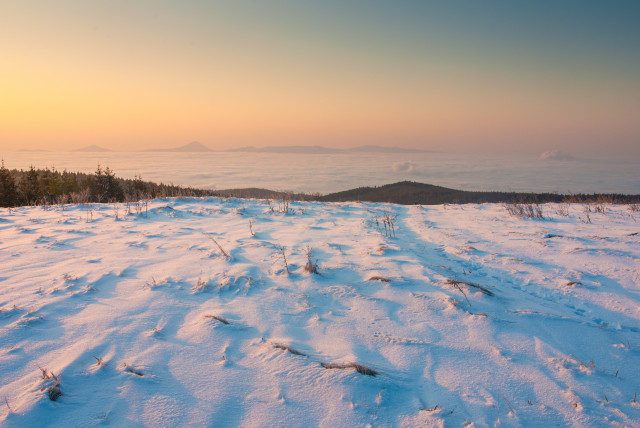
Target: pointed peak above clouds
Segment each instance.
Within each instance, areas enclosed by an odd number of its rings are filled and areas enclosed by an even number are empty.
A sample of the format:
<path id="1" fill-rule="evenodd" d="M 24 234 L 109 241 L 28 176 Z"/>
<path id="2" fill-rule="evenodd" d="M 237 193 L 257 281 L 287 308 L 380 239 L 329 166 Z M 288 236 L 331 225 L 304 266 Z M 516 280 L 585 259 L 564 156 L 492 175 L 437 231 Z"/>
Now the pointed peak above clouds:
<path id="1" fill-rule="evenodd" d="M 171 148 L 165 148 L 151 149 L 147 151 L 160 152 L 209 152 L 213 151 L 196 140 L 192 142 L 179 147 Z"/>

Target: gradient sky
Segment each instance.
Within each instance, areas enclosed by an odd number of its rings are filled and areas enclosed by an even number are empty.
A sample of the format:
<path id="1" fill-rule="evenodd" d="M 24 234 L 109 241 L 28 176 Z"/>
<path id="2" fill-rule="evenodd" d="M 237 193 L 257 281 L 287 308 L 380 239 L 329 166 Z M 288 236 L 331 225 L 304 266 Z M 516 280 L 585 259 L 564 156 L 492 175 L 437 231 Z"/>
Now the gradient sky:
<path id="1" fill-rule="evenodd" d="M 465 1 L 289 0 L 252 1 L 74 0 L 0 1 L 0 149 L 70 149 L 95 144 L 114 149 L 140 149 L 178 146 L 196 139 L 213 149 L 251 145 L 318 144 L 326 146 L 381 144 L 450 151 L 536 153 L 557 148 L 578 155 L 640 156 L 640 1 L 543 0 Z"/>

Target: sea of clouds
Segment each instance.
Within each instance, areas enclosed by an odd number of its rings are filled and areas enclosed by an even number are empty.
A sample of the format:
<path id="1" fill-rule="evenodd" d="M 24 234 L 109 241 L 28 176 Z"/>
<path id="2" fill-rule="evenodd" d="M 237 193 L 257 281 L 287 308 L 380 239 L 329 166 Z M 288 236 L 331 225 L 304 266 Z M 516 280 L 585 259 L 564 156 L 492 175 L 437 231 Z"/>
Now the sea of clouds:
<path id="1" fill-rule="evenodd" d="M 327 193 L 363 186 L 381 185 L 406 180 L 414 181 L 467 190 L 479 190 L 592 193 L 597 192 L 638 193 L 640 186 L 637 161 L 607 161 L 570 158 L 550 152 L 542 156 L 481 156 L 440 153 L 400 153 L 292 154 L 221 152 L 199 153 L 122 152 L 89 153 L 73 152 L 2 152 L 2 156 L 8 168 L 26 169 L 32 165 L 38 168 L 53 167 L 61 170 L 93 172 L 97 165 L 108 166 L 119 176 L 131 178 L 139 174 L 145 180 L 206 188 L 222 189 L 256 187 L 269 189 Z"/>

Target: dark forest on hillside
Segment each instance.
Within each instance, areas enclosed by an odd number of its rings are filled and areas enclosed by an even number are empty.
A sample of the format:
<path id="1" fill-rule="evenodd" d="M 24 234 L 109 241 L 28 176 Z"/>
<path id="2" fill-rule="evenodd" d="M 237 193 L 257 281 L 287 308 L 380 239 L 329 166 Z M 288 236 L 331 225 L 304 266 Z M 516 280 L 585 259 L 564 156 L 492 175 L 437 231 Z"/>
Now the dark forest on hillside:
<path id="1" fill-rule="evenodd" d="M 32 167 L 28 170 L 9 170 L 5 168 L 3 163 L 0 169 L 0 206 L 5 207 L 75 203 L 86 203 L 131 202 L 140 200 L 178 196 L 216 196 L 214 191 L 143 181 L 141 177 L 126 179 L 116 177 L 112 170 L 98 166 L 95 172 L 91 174 L 63 171 L 58 171 L 54 169 L 36 169 Z"/>
<path id="2" fill-rule="evenodd" d="M 320 201 L 334 202 L 355 201 L 380 202 L 388 202 L 408 205 L 415 204 L 435 205 L 449 203 L 454 204 L 477 203 L 544 203 L 557 202 L 580 203 L 596 202 L 615 203 L 640 203 L 640 195 L 606 194 L 574 194 L 566 195 L 555 193 L 503 192 L 483 191 L 465 191 L 427 184 L 405 181 L 376 187 L 363 187 L 321 196 Z"/>

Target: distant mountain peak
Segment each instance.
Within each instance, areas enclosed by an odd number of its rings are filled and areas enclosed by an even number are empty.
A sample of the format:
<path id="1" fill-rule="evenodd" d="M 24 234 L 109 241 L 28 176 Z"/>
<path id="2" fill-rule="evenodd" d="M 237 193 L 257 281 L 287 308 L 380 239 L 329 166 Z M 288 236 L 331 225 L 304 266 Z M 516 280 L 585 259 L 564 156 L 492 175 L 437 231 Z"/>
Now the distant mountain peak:
<path id="1" fill-rule="evenodd" d="M 80 152 L 108 152 L 112 151 L 112 150 L 101 147 L 97 145 L 91 145 L 84 147 L 75 150 L 73 151 Z"/>
<path id="2" fill-rule="evenodd" d="M 150 149 L 146 151 L 153 152 L 187 152 L 185 153 L 194 152 L 211 152 L 213 151 L 196 140 L 185 145 L 173 148 L 162 148 Z"/>
<path id="3" fill-rule="evenodd" d="M 426 150 L 372 145 L 361 146 L 343 149 L 339 148 L 325 147 L 317 145 L 291 145 L 287 146 L 271 146 L 261 147 L 247 146 L 226 150 L 230 152 L 251 152 L 274 153 L 312 154 L 325 154 L 348 153 L 421 153 L 427 152 Z"/>
<path id="4" fill-rule="evenodd" d="M 196 152 L 208 152 L 213 151 L 196 140 L 191 142 L 171 150 L 173 151 Z"/>

